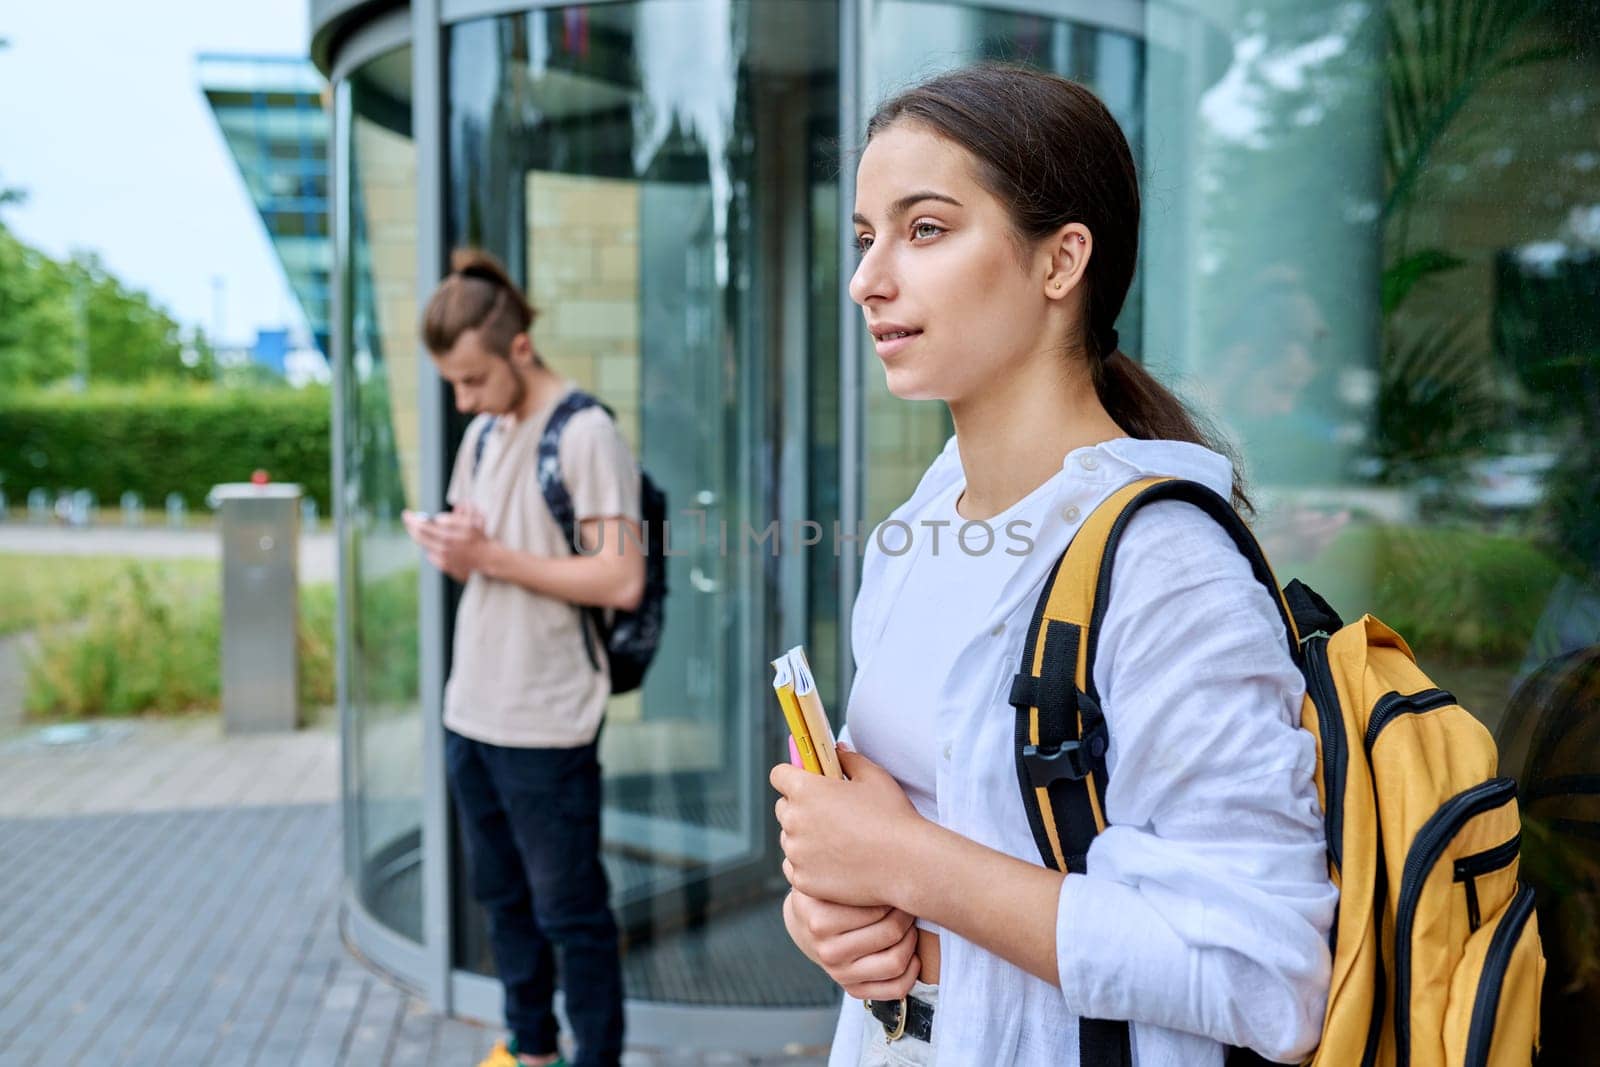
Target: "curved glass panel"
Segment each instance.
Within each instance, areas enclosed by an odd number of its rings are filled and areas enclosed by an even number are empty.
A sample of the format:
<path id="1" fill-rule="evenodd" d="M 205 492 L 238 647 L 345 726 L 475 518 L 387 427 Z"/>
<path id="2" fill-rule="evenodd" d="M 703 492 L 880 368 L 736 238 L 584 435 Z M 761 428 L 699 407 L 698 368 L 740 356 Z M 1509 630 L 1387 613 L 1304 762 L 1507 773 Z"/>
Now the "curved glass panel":
<path id="1" fill-rule="evenodd" d="M 449 240 L 491 248 L 519 275 L 540 311 L 534 342 L 553 367 L 608 403 L 645 466 L 667 493 L 672 524 L 665 639 L 641 693 L 612 700 L 602 740 L 605 857 L 628 941 L 627 993 L 639 999 L 763 1006 L 831 1004 L 837 993 L 787 942 L 773 895 L 781 885 L 765 774 L 781 747 L 765 662 L 787 642 L 802 639 L 826 653 L 836 641 L 831 600 L 806 601 L 831 581 L 830 564 L 800 551 L 791 522 L 811 518 L 831 533 L 833 479 L 807 481 L 808 466 L 837 470 L 836 367 L 837 207 L 831 152 L 837 133 L 837 12 L 833 4 L 796 0 L 671 2 L 576 5 L 453 26 L 449 51 Z M 458 918 L 458 961 L 467 968 L 489 967 L 479 916 L 470 906 Z M 458 900 L 471 899 L 460 874 Z"/>
<path id="2" fill-rule="evenodd" d="M 1211 411 L 1240 446 L 1259 511 L 1256 525 L 1282 578 L 1304 576 L 1349 619 L 1369 610 L 1407 636 L 1425 669 L 1499 735 L 1502 772 L 1519 776 L 1524 819 L 1521 877 L 1535 885 L 1546 955 L 1542 1060 L 1581 1062 L 1600 993 L 1592 915 L 1600 895 L 1600 786 L 1600 329 L 1600 165 L 1592 130 L 1600 105 L 1600 11 L 1593 4 L 1403 0 L 1377 5 L 1196 3 L 1150 15 L 1145 358 Z"/>
<path id="3" fill-rule="evenodd" d="M 1136 36 L 1070 16 L 1071 3 L 1061 18 L 1008 10 L 1003 3 L 980 6 L 942 0 L 879 0 L 870 7 L 869 28 L 862 43 L 866 118 L 888 97 L 942 71 L 985 60 L 1021 62 L 1086 82 L 1100 94 L 1122 125 L 1137 160 L 1142 157 L 1144 45 Z M 954 430 L 943 402 L 905 402 L 892 396 L 868 338 L 864 346 L 862 392 L 865 424 L 864 515 L 869 530 L 911 494 L 924 471 Z M 1130 350 L 1142 327 L 1141 284 L 1137 277 L 1117 326 Z"/>
<path id="4" fill-rule="evenodd" d="M 354 751 L 350 758 L 355 870 L 350 874 L 363 905 L 390 928 L 420 943 L 421 724 L 418 673 L 418 556 L 399 523 L 400 510 L 418 500 L 418 391 L 416 281 L 416 147 L 411 134 L 410 50 L 402 47 L 356 70 L 338 89 L 346 97 L 338 133 L 348 166 L 348 199 L 341 214 L 347 258 L 343 409 L 344 450 L 337 460 L 342 466 L 345 612 L 345 664 Z"/>

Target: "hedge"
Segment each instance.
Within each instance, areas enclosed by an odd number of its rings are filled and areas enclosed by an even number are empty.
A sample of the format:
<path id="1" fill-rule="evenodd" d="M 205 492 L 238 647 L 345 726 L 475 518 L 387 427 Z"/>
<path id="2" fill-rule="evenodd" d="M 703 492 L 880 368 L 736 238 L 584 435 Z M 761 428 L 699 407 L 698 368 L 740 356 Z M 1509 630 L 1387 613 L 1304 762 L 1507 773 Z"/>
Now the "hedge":
<path id="1" fill-rule="evenodd" d="M 126 490 L 138 493 L 147 508 L 159 508 L 169 493 L 181 493 L 190 509 L 199 509 L 213 484 L 246 481 L 255 469 L 265 469 L 274 481 L 300 483 L 325 515 L 329 513 L 331 468 L 330 428 L 331 400 L 327 388 L 247 390 L 165 385 L 127 388 L 97 387 L 85 392 L 30 391 L 0 396 L 0 484 L 13 508 L 21 505 L 31 489 L 92 491 L 101 506 L 114 505 Z"/>

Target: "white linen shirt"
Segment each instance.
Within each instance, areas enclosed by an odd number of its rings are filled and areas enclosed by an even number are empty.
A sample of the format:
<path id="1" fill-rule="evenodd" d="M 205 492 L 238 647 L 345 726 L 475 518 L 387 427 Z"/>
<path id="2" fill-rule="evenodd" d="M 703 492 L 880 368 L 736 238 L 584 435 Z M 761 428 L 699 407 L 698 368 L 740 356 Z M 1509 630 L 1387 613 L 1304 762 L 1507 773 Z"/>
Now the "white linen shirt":
<path id="1" fill-rule="evenodd" d="M 1249 1045 L 1272 1059 L 1294 1061 L 1316 1046 L 1331 974 L 1327 938 L 1337 898 L 1327 873 L 1321 815 L 1313 782 L 1315 739 L 1298 725 L 1303 691 L 1275 607 L 1221 527 L 1190 505 L 1163 501 L 1141 511 L 1127 527 L 1113 567 L 1111 601 L 1098 637 L 1095 677 L 1110 735 L 1105 809 L 1109 825 L 1088 851 L 1087 873 L 1064 878 L 1055 923 L 1059 989 L 945 929 L 941 937 L 940 993 L 933 1038 L 938 1064 L 1076 1065 L 1079 1016 L 1130 1020 L 1137 1067 L 1205 1067 L 1222 1064 L 1225 1045 Z M 1018 788 L 1013 751 L 1014 711 L 1007 701 L 1033 609 L 1050 569 L 1082 521 L 1117 488 L 1153 474 L 1188 478 L 1227 495 L 1232 475 L 1227 459 L 1195 444 L 1122 438 L 1069 453 L 1060 472 L 1026 498 L 1033 550 L 1013 557 L 987 613 L 926 618 L 922 625 L 963 630 L 948 663 L 875 660 L 910 570 L 925 553 L 886 553 L 877 534 L 869 540 L 851 628 L 858 677 L 943 673 L 936 702 L 899 707 L 883 684 L 853 687 L 847 713 L 846 738 L 868 741 L 887 719 L 935 735 L 937 822 L 1014 858 L 1041 863 Z M 965 479 L 953 436 L 910 498 L 885 521 L 919 526 Z M 854 1067 L 870 1017 L 847 995 L 831 1051 L 832 1067 Z M 875 761 L 882 754 L 865 742 L 858 750 Z M 904 538 L 884 532 L 891 550 Z"/>

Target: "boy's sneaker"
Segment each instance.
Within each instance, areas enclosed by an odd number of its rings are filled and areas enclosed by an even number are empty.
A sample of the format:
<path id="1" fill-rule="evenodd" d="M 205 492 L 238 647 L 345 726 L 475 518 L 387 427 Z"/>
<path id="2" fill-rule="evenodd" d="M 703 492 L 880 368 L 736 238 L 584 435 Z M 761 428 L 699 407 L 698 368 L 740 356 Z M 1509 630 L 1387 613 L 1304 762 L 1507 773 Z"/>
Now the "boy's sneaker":
<path id="1" fill-rule="evenodd" d="M 515 1039 L 513 1038 L 496 1044 L 485 1059 L 477 1067 L 523 1067 L 523 1063 L 519 1058 Z M 566 1067 L 566 1062 L 563 1057 L 559 1057 L 550 1063 L 550 1067 Z"/>

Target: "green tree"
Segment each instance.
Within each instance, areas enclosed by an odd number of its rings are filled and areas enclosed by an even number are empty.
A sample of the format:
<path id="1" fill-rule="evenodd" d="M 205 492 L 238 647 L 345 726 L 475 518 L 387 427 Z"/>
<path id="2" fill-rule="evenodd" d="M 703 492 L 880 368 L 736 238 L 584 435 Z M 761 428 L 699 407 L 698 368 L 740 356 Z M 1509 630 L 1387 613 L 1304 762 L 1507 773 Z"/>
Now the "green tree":
<path id="1" fill-rule="evenodd" d="M 70 285 L 60 265 L 18 239 L 0 222 L 0 385 L 9 386 L 50 383 L 72 374 L 75 337 Z"/>
<path id="2" fill-rule="evenodd" d="M 98 382 L 135 382 L 160 378 L 181 378 L 190 376 L 183 360 L 184 338 L 179 324 L 142 291 L 131 289 L 110 273 L 95 253 L 77 252 L 65 267 L 84 351 L 83 360 L 88 380 Z"/>

